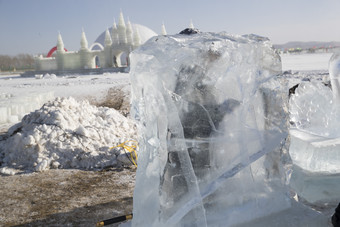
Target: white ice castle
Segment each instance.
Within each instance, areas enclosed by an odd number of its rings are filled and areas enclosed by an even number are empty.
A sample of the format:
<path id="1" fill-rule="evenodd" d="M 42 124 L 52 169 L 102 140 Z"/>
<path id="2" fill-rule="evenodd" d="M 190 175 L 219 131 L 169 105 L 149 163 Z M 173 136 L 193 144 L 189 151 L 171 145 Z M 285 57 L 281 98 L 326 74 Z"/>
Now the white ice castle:
<path id="1" fill-rule="evenodd" d="M 125 24 L 123 13 L 120 12 L 118 27 L 115 22 L 111 28 L 102 33 L 90 47 L 88 46 L 88 42 L 84 31 L 82 31 L 79 51 L 68 51 L 65 49 L 61 34 L 58 34 L 57 45 L 50 50 L 46 57 L 40 56 L 35 58 L 35 68 L 37 71 L 54 70 L 67 70 L 90 69 L 101 67 L 103 68 L 120 67 L 124 67 L 129 66 L 129 57 L 130 52 L 142 44 L 151 37 L 157 35 L 154 31 L 144 26 L 136 24 L 131 24 L 129 20 Z M 165 29 L 163 24 L 162 30 L 162 34 L 165 35 Z"/>

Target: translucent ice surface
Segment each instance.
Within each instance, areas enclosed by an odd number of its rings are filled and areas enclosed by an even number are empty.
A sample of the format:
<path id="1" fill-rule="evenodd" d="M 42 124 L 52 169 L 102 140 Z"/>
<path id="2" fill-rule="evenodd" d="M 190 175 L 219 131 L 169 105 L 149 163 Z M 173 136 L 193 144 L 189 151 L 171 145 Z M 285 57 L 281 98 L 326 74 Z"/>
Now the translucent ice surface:
<path id="1" fill-rule="evenodd" d="M 316 135 L 331 138 L 335 138 L 340 137 L 340 123 L 339 119 L 340 115 L 340 54 L 336 53 L 331 58 L 329 64 L 329 75 L 331 84 L 331 88 L 320 82 L 304 82 L 300 83 L 290 101 L 290 118 L 292 122 L 297 129 L 309 132 Z"/>
<path id="2" fill-rule="evenodd" d="M 268 39 L 254 35 L 239 36 L 222 33 L 200 33 L 189 35 L 159 36 L 151 39 L 131 55 L 132 111 L 134 116 L 139 122 L 141 134 L 136 184 L 134 196 L 134 213 L 133 226 L 234 226 L 290 208 L 290 201 L 287 195 L 285 164 L 288 159 L 285 155 L 285 140 L 287 135 L 286 94 L 281 92 L 283 86 L 277 78 L 281 71 L 280 57 L 274 52 Z"/>
<path id="3" fill-rule="evenodd" d="M 295 89 L 295 94 L 291 97 L 289 111 L 290 109 L 290 119 L 294 127 L 300 130 L 309 132 L 316 135 L 327 137 L 332 137 L 336 136 L 340 132 L 334 124 L 338 121 L 335 120 L 336 117 L 334 112 L 332 112 L 333 106 L 332 93 L 331 89 L 320 82 L 301 82 L 296 90 Z"/>
<path id="4" fill-rule="evenodd" d="M 339 84 L 340 74 L 340 54 L 334 54 L 330 60 L 329 69 L 332 90 L 320 82 L 315 82 L 311 83 L 305 82 L 301 83 L 290 100 L 290 117 L 292 125 L 290 132 L 291 138 L 291 142 L 289 150 L 293 163 L 293 170 L 291 185 L 298 195 L 308 202 L 314 204 L 321 206 L 329 204 L 337 204 L 340 199 L 340 183 L 340 144 L 340 88 Z"/>

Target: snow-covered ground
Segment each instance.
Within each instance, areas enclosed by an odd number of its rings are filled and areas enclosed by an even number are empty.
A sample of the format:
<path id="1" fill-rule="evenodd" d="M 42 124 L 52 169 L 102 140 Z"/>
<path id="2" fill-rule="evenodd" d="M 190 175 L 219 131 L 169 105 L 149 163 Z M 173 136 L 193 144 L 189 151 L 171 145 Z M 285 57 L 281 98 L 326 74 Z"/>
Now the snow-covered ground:
<path id="1" fill-rule="evenodd" d="M 56 97 L 72 97 L 78 100 L 82 100 L 86 99 L 92 102 L 99 102 L 103 100 L 108 93 L 109 88 L 118 87 L 121 89 L 129 88 L 129 75 L 125 73 L 116 73 L 114 74 L 92 75 L 73 75 L 60 77 L 46 76 L 41 79 L 32 78 L 24 78 L 19 75 L 4 75 L 0 76 L 0 131 L 14 123 L 16 123 L 21 120 L 24 115 L 40 107 L 45 102 L 53 99 Z"/>
<path id="2" fill-rule="evenodd" d="M 281 56 L 282 66 L 282 70 L 285 71 L 289 70 L 300 71 L 322 70 L 328 70 L 328 64 L 329 60 L 332 55 L 332 53 L 317 53 L 313 54 L 282 54 Z"/>
<path id="3" fill-rule="evenodd" d="M 4 75 L 0 76 L 0 93 L 9 93 L 15 96 L 20 96 L 24 97 L 26 94 L 33 93 L 37 93 L 54 92 L 54 95 L 60 97 L 66 97 L 71 96 L 84 99 L 88 96 L 102 97 L 109 88 L 115 86 L 120 86 L 129 84 L 129 73 L 106 73 L 101 75 L 73 75 L 57 77 L 47 77 L 39 79 L 32 77 L 20 77 L 20 75 Z"/>

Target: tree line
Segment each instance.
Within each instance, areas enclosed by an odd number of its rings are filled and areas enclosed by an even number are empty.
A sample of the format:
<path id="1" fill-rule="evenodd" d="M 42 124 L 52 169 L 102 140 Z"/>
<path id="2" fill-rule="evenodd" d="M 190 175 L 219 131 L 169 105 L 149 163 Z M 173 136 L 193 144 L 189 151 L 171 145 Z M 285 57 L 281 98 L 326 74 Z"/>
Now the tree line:
<path id="1" fill-rule="evenodd" d="M 26 54 L 21 54 L 14 56 L 4 55 L 0 55 L 0 70 L 3 71 L 25 70 L 35 69 L 34 68 L 34 58 L 32 55 Z"/>

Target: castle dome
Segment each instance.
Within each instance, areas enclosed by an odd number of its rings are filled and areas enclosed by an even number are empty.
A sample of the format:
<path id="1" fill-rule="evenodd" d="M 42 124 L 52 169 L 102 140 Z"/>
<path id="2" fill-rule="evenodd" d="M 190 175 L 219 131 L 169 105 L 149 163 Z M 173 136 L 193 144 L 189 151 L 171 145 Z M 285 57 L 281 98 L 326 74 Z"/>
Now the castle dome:
<path id="1" fill-rule="evenodd" d="M 132 28 L 133 32 L 134 32 L 138 31 L 140 39 L 140 43 L 142 44 L 146 42 L 149 39 L 154 36 L 157 36 L 157 32 L 156 34 L 154 31 L 147 27 L 139 24 L 132 24 Z M 95 43 L 99 43 L 103 45 L 104 47 L 105 35 L 106 31 L 103 31 L 98 37 L 95 41 Z M 112 27 L 110 27 L 109 30 L 110 34 L 112 34 Z M 116 32 L 115 30 L 114 32 Z"/>

